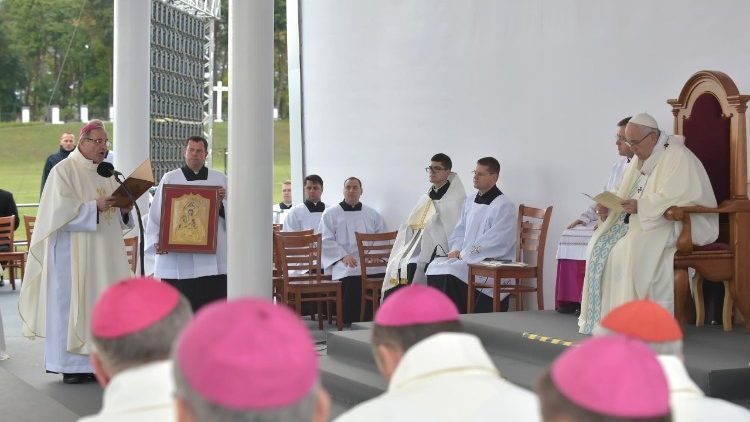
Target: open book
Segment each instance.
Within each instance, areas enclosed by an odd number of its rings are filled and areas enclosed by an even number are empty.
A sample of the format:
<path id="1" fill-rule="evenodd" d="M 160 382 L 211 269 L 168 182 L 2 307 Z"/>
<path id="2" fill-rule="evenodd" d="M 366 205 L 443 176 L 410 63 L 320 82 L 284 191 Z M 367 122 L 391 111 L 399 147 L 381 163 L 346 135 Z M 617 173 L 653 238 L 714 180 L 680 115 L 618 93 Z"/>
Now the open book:
<path id="1" fill-rule="evenodd" d="M 615 212 L 619 212 L 623 210 L 622 205 L 619 203 L 624 200 L 613 193 L 608 191 L 605 191 L 593 197 L 585 193 L 582 194 L 597 203 Z"/>
<path id="2" fill-rule="evenodd" d="M 150 160 L 146 159 L 143 163 L 139 165 L 123 183 L 112 194 L 115 200 L 114 206 L 122 208 L 131 205 L 131 201 L 125 191 L 124 186 L 130 191 L 134 199 L 138 199 L 142 195 L 151 187 L 154 185 L 154 179 L 152 167 Z"/>

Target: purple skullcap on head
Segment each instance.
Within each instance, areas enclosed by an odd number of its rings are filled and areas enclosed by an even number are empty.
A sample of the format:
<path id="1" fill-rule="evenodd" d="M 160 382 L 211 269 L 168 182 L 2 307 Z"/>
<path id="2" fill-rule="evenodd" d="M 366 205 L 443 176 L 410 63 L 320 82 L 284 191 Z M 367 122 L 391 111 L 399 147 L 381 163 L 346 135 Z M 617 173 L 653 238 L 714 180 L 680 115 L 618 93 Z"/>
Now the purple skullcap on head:
<path id="1" fill-rule="evenodd" d="M 81 137 L 88 134 L 89 133 L 93 130 L 96 129 L 104 129 L 103 123 L 102 122 L 97 120 L 93 120 L 88 123 L 81 128 L 79 136 Z"/>
<path id="2" fill-rule="evenodd" d="M 618 335 L 590 338 L 562 353 L 551 366 L 550 373 L 553 383 L 563 396 L 580 407 L 595 413 L 622 418 L 646 418 L 664 416 L 670 412 L 668 384 L 663 371 L 655 355 L 648 346 L 637 340 Z"/>
<path id="3" fill-rule="evenodd" d="M 179 303 L 179 294 L 176 289 L 169 285 L 148 277 L 126 279 L 110 286 L 100 296 L 93 309 L 91 319 L 91 330 L 93 335 L 100 338 L 116 338 L 135 333 L 149 327 L 158 322 L 171 313 Z"/>
<path id="4" fill-rule="evenodd" d="M 445 294 L 434 288 L 417 284 L 413 284 L 408 287 L 400 289 L 392 294 L 379 308 L 375 317 L 376 325 L 394 327 L 421 324 L 431 324 L 459 320 L 459 312 L 455 305 Z"/>
<path id="5" fill-rule="evenodd" d="M 268 300 L 255 298 L 244 298 L 225 302 L 216 302 L 203 308 L 185 330 L 176 345 L 176 362 L 188 385 L 199 395 L 211 403 L 237 411 L 278 409 L 294 405 L 307 396 L 318 380 L 318 363 L 313 341 L 310 334 L 297 315 L 284 305 L 275 305 Z"/>

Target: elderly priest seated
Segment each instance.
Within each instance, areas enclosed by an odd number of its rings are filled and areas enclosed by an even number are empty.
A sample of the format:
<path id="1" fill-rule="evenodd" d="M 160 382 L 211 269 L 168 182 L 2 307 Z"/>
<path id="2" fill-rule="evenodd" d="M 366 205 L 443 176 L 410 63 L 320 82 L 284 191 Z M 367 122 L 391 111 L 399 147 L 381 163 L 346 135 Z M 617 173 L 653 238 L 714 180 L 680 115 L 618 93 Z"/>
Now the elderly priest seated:
<path id="1" fill-rule="evenodd" d="M 617 194 L 621 199 L 621 210 L 609 210 L 600 216 L 604 219 L 590 241 L 578 331 L 587 335 L 611 309 L 632 300 L 648 298 L 673 313 L 674 306 L 674 277 L 673 260 L 676 249 L 675 243 L 682 223 L 667 220 L 664 215 L 671 206 L 697 206 L 716 207 L 716 199 L 707 174 L 701 162 L 685 145 L 685 137 L 666 134 L 660 131 L 654 118 L 643 113 L 633 117 L 626 126 L 625 137 L 636 156 L 625 173 Z M 713 242 L 718 237 L 718 214 L 697 214 L 691 216 L 693 243 L 701 245 Z"/>

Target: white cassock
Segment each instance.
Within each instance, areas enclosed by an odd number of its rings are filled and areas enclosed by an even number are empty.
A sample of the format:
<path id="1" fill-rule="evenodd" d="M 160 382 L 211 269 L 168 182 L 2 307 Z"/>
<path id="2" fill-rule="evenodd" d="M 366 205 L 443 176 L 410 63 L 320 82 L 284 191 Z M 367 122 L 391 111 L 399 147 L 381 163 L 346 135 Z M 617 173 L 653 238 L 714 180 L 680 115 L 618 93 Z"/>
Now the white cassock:
<path id="1" fill-rule="evenodd" d="M 604 187 L 604 191 L 618 192 L 624 174 L 632 160 L 626 157 L 621 157 L 614 163 L 609 177 L 607 183 Z M 598 216 L 596 213 L 596 203 L 592 203 L 578 218 L 579 220 L 583 221 L 586 226 L 590 225 L 593 227 L 594 224 L 598 222 Z"/>
<path id="2" fill-rule="evenodd" d="M 674 276 L 673 259 L 676 248 L 675 242 L 682 228 L 682 223 L 667 220 L 662 214 L 671 206 L 697 206 L 716 207 L 716 200 L 709 179 L 701 162 L 684 144 L 684 137 L 661 133 L 659 139 L 650 157 L 642 162 L 635 156 L 625 175 L 617 193 L 619 197 L 637 199 L 638 212 L 629 216 L 628 223 L 624 224 L 624 213 L 610 212 L 606 220 L 599 225 L 589 244 L 579 327 L 581 333 L 590 334 L 600 319 L 612 309 L 631 300 L 648 298 L 673 313 L 673 294 Z M 715 241 L 718 236 L 718 216 L 714 214 L 696 214 L 691 216 L 693 244 L 704 245 Z"/>
<path id="3" fill-rule="evenodd" d="M 284 224 L 285 219 L 288 212 L 291 208 L 291 206 L 282 208 L 283 203 L 279 203 L 274 205 L 272 209 L 272 218 L 273 224 Z"/>
<path id="4" fill-rule="evenodd" d="M 225 214 L 224 218 L 218 217 L 217 245 L 215 254 L 182 253 L 172 252 L 165 254 L 156 254 L 156 245 L 159 240 L 159 230 L 161 225 L 162 189 L 165 184 L 193 185 L 206 186 L 220 186 L 227 190 L 227 178 L 223 173 L 205 168 L 208 172 L 205 180 L 188 180 L 184 172 L 187 167 L 183 167 L 166 173 L 162 178 L 156 191 L 149 210 L 145 241 L 145 255 L 154 257 L 154 277 L 161 279 L 188 279 L 223 274 L 227 274 L 227 235 L 226 230 L 227 194 L 222 202 Z"/>
<path id="5" fill-rule="evenodd" d="M 386 392 L 351 409 L 340 416 L 334 422 L 405 421 L 461 422 L 466 421 L 501 421 L 532 422 L 540 420 L 538 399 L 535 394 L 511 383 L 503 378 L 482 346 L 479 337 L 466 333 L 439 333 L 421 340 L 406 351 L 393 373 Z"/>
<path id="6" fill-rule="evenodd" d="M 670 400 L 672 411 L 672 421 L 677 422 L 699 422 L 703 421 L 744 422 L 750 421 L 750 410 L 726 401 L 714 398 L 706 397 L 704 393 L 690 378 L 684 365 L 678 357 L 669 355 L 659 355 L 658 359 L 666 376 L 670 391 Z"/>
<path id="7" fill-rule="evenodd" d="M 488 258 L 499 259 L 515 260 L 517 210 L 515 206 L 504 194 L 500 193 L 489 204 L 485 204 L 481 196 L 467 198 L 458 223 L 449 239 L 449 251 L 459 250 L 461 259 L 442 257 L 436 258 L 429 265 L 425 275 L 438 275 L 449 274 L 467 283 L 468 278 L 468 264 L 480 262 Z M 497 187 L 493 187 L 486 195 L 497 189 Z M 508 295 L 503 293 L 501 299 Z"/>
<path id="8" fill-rule="evenodd" d="M 449 177 L 445 192 L 439 198 L 431 186 L 430 191 L 421 195 L 416 205 L 412 210 L 405 223 L 401 225 L 390 256 L 382 289 L 383 297 L 385 292 L 400 284 L 408 284 L 407 273 L 407 264 L 416 263 L 416 270 L 411 282 L 425 284 L 426 280 L 424 272 L 425 267 L 435 253 L 439 255 L 445 255 L 449 250 L 448 238 L 457 224 L 466 199 L 466 194 L 462 183 L 457 174 L 452 172 Z"/>
<path id="9" fill-rule="evenodd" d="M 385 224 L 381 215 L 371 207 L 361 204 L 361 211 L 345 211 L 342 205 L 347 206 L 344 202 L 329 208 L 323 213 L 318 231 L 322 233 L 323 247 L 321 261 L 325 274 L 331 274 L 333 280 L 339 280 L 346 277 L 362 275 L 359 264 L 354 267 L 346 267 L 340 259 L 349 254 L 359 262 L 358 248 L 354 232 L 367 233 L 380 233 L 385 231 Z M 375 273 L 382 273 L 385 269 L 374 268 L 369 270 Z"/>
<path id="10" fill-rule="evenodd" d="M 150 363 L 130 368 L 115 375 L 106 386 L 103 394 L 101 411 L 95 415 L 81 418 L 78 422 L 124 422 L 137 420 L 142 422 L 159 421 L 172 421 L 176 420 L 174 401 L 174 386 L 172 370 L 172 361 L 165 360 Z"/>
<path id="11" fill-rule="evenodd" d="M 89 329 L 89 320 L 92 308 L 100 293 L 113 283 L 131 276 L 123 240 L 123 230 L 134 227 L 132 214 L 128 214 L 128 224 L 124 223 L 119 208 L 111 208 L 104 212 L 97 212 L 96 199 L 104 195 L 111 195 L 118 186 L 113 178 L 103 178 L 96 173 L 97 164 L 87 159 L 76 148 L 66 159 L 54 166 L 48 178 L 40 200 L 34 234 L 30 248 L 19 300 L 19 311 L 25 337 L 45 337 L 45 369 L 60 373 L 78 373 L 93 372 L 87 356 L 92 346 Z"/>
<path id="12" fill-rule="evenodd" d="M 314 203 L 306 201 L 301 204 L 296 205 L 287 211 L 284 221 L 283 232 L 292 232 L 308 230 L 314 230 L 315 234 L 319 232 L 318 230 L 323 212 L 327 208 L 323 202 Z"/>

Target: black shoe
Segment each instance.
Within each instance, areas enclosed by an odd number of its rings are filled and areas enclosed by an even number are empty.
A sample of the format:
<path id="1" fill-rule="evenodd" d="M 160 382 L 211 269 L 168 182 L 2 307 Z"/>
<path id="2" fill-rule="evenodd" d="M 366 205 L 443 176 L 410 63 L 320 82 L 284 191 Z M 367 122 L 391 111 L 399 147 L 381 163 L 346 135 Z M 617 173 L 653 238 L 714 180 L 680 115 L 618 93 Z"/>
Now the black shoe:
<path id="1" fill-rule="evenodd" d="M 63 383 L 68 384 L 80 384 L 90 382 L 95 380 L 94 373 L 63 373 Z"/>

